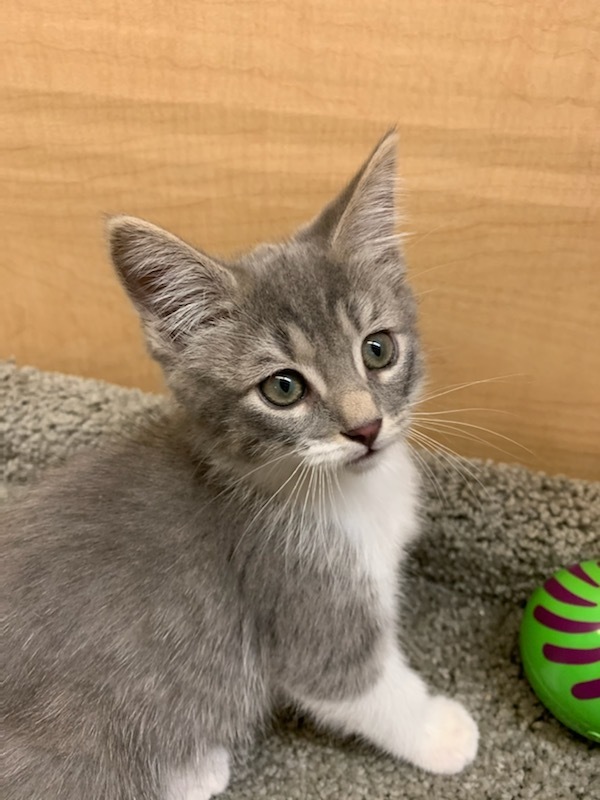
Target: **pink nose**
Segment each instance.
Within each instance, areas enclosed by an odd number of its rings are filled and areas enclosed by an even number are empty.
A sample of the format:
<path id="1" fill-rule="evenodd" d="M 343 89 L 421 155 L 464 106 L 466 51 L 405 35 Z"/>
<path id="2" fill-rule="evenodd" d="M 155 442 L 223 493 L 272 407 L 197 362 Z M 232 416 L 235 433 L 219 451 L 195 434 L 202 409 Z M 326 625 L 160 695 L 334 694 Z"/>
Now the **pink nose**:
<path id="1" fill-rule="evenodd" d="M 366 446 L 367 448 L 371 449 L 381 429 L 382 419 L 379 418 L 354 429 L 344 432 L 343 435 Z"/>

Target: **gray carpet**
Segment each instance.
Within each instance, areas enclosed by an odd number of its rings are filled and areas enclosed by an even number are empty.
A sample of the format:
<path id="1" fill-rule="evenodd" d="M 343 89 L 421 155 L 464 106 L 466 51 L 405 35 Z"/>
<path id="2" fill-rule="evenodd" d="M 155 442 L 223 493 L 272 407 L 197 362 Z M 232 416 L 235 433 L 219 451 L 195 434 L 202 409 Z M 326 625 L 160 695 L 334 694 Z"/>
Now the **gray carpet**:
<path id="1" fill-rule="evenodd" d="M 473 768 L 454 778 L 433 777 L 390 759 L 353 740 L 344 742 L 314 730 L 309 721 L 283 713 L 246 767 L 238 769 L 224 800 L 311 798 L 434 800 L 589 800 L 600 797 L 600 748 L 570 733 L 541 708 L 522 676 L 517 646 L 517 634 L 521 612 L 528 593 L 554 568 L 600 554 L 600 484 L 537 475 L 521 468 L 467 461 L 462 473 L 432 465 L 442 493 L 430 484 L 425 505 L 425 533 L 410 559 L 404 638 L 413 662 L 436 688 L 464 701 L 478 720 L 481 730 L 481 751 Z M 44 465 L 59 462 L 81 446 L 96 446 L 103 437 L 126 435 L 132 420 L 148 412 L 162 401 L 156 398 L 101 383 L 0 363 L 0 477 L 4 482 L 3 492 L 18 492 Z"/>

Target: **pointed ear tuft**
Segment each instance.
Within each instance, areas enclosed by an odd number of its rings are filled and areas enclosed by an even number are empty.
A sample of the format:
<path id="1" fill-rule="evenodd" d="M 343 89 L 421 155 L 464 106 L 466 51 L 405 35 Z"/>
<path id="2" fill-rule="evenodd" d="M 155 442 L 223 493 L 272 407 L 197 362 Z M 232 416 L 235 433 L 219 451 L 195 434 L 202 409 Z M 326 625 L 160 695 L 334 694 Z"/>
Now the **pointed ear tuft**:
<path id="1" fill-rule="evenodd" d="M 327 205 L 320 215 L 299 232 L 300 237 L 309 236 L 326 237 L 333 252 L 344 260 L 366 260 L 393 255 L 397 258 L 399 247 L 399 237 L 396 232 L 397 215 L 396 208 L 396 165 L 397 133 L 393 128 L 382 138 L 361 168 L 337 198 Z"/>
<path id="2" fill-rule="evenodd" d="M 213 325 L 231 312 L 236 283 L 231 272 L 208 256 L 198 251 L 171 234 L 146 221 L 133 217 L 119 215 L 108 218 L 106 225 L 111 257 L 118 275 L 133 303 L 140 314 L 151 349 L 157 357 L 160 351 L 175 351 L 184 346 L 190 335 L 204 325 Z"/>

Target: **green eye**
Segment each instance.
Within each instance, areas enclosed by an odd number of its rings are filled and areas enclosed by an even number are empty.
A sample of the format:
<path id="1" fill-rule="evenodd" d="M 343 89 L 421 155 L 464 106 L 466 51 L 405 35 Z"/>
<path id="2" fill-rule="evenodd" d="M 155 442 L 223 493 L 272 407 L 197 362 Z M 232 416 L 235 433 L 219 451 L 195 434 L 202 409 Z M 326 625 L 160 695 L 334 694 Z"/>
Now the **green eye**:
<path id="1" fill-rule="evenodd" d="M 297 372 L 292 370 L 283 370 L 272 375 L 261 383 L 259 387 L 262 394 L 271 404 L 282 407 L 293 405 L 304 397 L 306 390 L 306 384 L 303 377 Z"/>
<path id="2" fill-rule="evenodd" d="M 362 356 L 365 364 L 368 369 L 373 370 L 381 369 L 390 365 L 394 360 L 396 356 L 396 348 L 392 336 L 385 332 L 379 332 L 366 337 L 362 345 Z"/>

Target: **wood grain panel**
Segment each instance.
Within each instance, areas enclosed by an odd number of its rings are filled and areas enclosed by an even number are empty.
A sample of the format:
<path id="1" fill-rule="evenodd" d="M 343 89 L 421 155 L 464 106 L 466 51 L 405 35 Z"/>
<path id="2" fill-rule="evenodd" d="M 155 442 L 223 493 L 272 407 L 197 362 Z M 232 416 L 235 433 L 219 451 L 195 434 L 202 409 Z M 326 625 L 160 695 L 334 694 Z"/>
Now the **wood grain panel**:
<path id="1" fill-rule="evenodd" d="M 464 412 L 461 421 L 492 429 L 534 451 L 534 456 L 477 428 L 461 427 L 464 438 L 446 440 L 461 452 L 522 461 L 536 467 L 600 479 L 600 8 L 596 0 L 486 1 L 398 0 L 242 0 L 238 2 L 114 0 L 88 4 L 67 0 L 4 0 L 0 33 L 0 354 L 45 368 L 93 376 L 153 390 L 162 386 L 157 371 L 145 356 L 135 318 L 110 272 L 101 235 L 102 212 L 124 211 L 144 216 L 215 252 L 229 252 L 290 231 L 336 191 L 391 122 L 400 129 L 407 229 L 414 232 L 406 248 L 416 287 L 421 295 L 423 327 L 430 354 L 431 394 L 458 383 L 482 382 L 436 398 L 436 408 L 482 407 L 496 411 Z M 469 438 L 474 434 L 494 441 L 506 454 Z"/>

